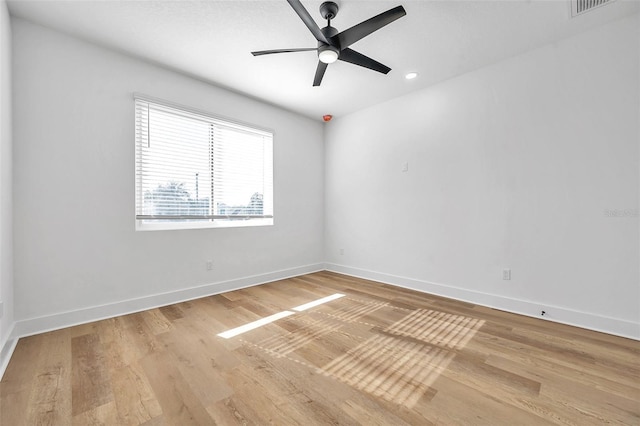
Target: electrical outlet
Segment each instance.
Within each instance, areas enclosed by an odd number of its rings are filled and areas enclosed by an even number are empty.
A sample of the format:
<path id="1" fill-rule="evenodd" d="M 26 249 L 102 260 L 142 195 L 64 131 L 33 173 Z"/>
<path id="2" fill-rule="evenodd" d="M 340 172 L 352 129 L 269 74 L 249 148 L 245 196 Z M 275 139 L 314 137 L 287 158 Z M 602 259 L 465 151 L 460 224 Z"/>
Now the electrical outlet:
<path id="1" fill-rule="evenodd" d="M 342 255 L 344 255 L 344 249 L 342 248 L 339 249 L 339 254 Z"/>
<path id="2" fill-rule="evenodd" d="M 408 172 L 409 168 L 409 166 L 408 162 L 404 162 L 402 165 L 402 169 L 401 167 L 402 172 Z"/>
<path id="3" fill-rule="evenodd" d="M 502 275 L 502 279 L 505 280 L 511 280 L 511 270 L 509 269 L 503 269 Z"/>
<path id="4" fill-rule="evenodd" d="M 207 262 L 206 260 L 206 270 L 211 271 L 213 268 L 213 262 L 212 260 L 208 260 Z"/>
<path id="5" fill-rule="evenodd" d="M 0 318 L 2 318 L 4 313 L 4 302 L 2 301 L 0 301 Z"/>

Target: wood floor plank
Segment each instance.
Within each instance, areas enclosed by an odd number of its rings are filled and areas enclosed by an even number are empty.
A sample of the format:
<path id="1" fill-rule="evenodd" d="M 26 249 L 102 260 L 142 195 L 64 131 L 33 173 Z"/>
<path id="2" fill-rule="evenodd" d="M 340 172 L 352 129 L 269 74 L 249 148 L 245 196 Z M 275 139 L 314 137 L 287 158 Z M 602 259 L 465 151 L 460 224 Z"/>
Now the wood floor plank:
<path id="1" fill-rule="evenodd" d="M 434 424 L 461 425 L 485 425 L 490 426 L 498 424 L 537 425 L 543 425 L 558 424 L 555 419 L 556 415 L 553 411 L 546 413 L 541 409 L 538 413 L 529 411 L 506 402 L 495 396 L 487 388 L 487 392 L 479 392 L 475 389 L 466 385 L 466 383 L 450 379 L 445 376 L 440 376 L 434 386 L 439 391 L 431 400 L 429 405 L 418 404 L 415 408 Z M 457 395 L 457 398 L 451 398 L 450 395 Z"/>
<path id="2" fill-rule="evenodd" d="M 39 356 L 42 352 L 42 347 L 45 341 L 44 334 L 37 336 L 31 336 L 20 339 L 16 347 L 0 384 L 0 398 L 11 394 L 15 394 L 30 390 L 31 382 L 37 374 L 37 370 L 31 367 L 36 362 L 38 362 Z"/>
<path id="3" fill-rule="evenodd" d="M 158 308 L 161 313 L 171 322 L 184 318 L 184 315 L 179 303 L 175 305 L 171 305 Z"/>
<path id="4" fill-rule="evenodd" d="M 122 420 L 119 418 L 115 402 L 111 401 L 107 403 L 90 409 L 79 414 L 73 416 L 72 422 L 66 423 L 75 426 L 93 426 L 116 425 L 122 424 Z"/>
<path id="5" fill-rule="evenodd" d="M 71 336 L 70 329 L 65 329 L 43 334 L 42 350 L 37 375 L 32 385 L 30 398 L 28 405 L 29 409 L 27 419 L 27 424 L 49 425 L 62 424 L 70 415 L 72 406 L 71 381 Z"/>
<path id="6" fill-rule="evenodd" d="M 636 417 L 637 424 L 640 424 L 640 415 L 637 411 L 638 401 L 640 401 L 640 389 L 635 389 L 624 386 L 624 390 L 612 388 L 602 389 L 600 380 L 594 381 L 576 380 L 544 369 L 533 369 L 522 365 L 513 360 L 500 357 L 493 356 L 488 359 L 487 363 L 508 371 L 515 372 L 523 376 L 534 377 L 545 384 L 540 393 L 542 397 L 557 402 L 566 401 L 567 389 L 571 389 L 575 393 L 581 395 L 580 399 L 569 404 L 580 410 L 584 415 L 595 423 L 606 423 L 609 419 L 614 423 L 624 424 L 623 418 Z M 596 412 L 591 409 L 595 406 L 601 406 Z"/>
<path id="7" fill-rule="evenodd" d="M 214 424 L 231 426 L 236 425 L 240 425 L 244 426 L 257 424 L 249 419 L 254 415 L 248 413 L 248 417 L 244 417 L 246 413 L 241 412 L 242 408 L 237 408 L 233 398 L 227 398 L 227 399 L 219 401 L 207 407 L 206 408 Z"/>
<path id="8" fill-rule="evenodd" d="M 325 271 L 20 339 L 0 385 L 0 424 L 14 426 L 43 424 L 54 425 L 306 425 L 327 424 L 406 425 L 598 425 L 603 424 L 640 425 L 640 342 L 495 310 L 489 308 Z M 227 339 L 218 334 L 287 310 L 291 315 Z M 338 293 L 344 296 L 299 312 L 293 308 Z"/>
<path id="9" fill-rule="evenodd" d="M 111 387 L 111 380 L 105 359 L 102 344 L 97 334 L 85 334 L 71 339 L 71 351 L 72 363 L 77 367 L 73 369 L 73 377 L 71 387 L 73 404 L 72 412 L 73 416 L 92 410 L 113 401 L 113 393 Z"/>
<path id="10" fill-rule="evenodd" d="M 485 351 L 496 354 L 509 353 L 512 358 L 519 359 L 522 363 L 539 365 L 554 366 L 557 371 L 573 372 L 576 376 L 575 380 L 579 380 L 583 377 L 588 376 L 596 377 L 596 381 L 604 383 L 607 379 L 611 379 L 622 384 L 630 386 L 638 386 L 638 378 L 637 369 L 633 363 L 628 364 L 627 367 L 616 369 L 598 368 L 594 361 L 595 357 L 600 360 L 608 355 L 602 356 L 609 351 L 605 351 L 601 348 L 598 355 L 578 356 L 574 358 L 570 356 L 571 350 L 568 350 L 569 354 L 565 354 L 562 350 L 555 349 L 551 350 L 537 347 L 537 343 L 532 341 L 525 341 L 519 338 L 513 338 L 514 334 L 504 335 L 501 339 L 496 339 L 496 334 L 486 335 L 481 332 L 476 335 L 472 343 L 475 350 Z"/>
<path id="11" fill-rule="evenodd" d="M 32 336 L 20 339 L 15 349 L 6 371 L 0 383 L 0 425 L 19 425 L 26 424 L 26 414 L 30 409 L 29 403 L 34 384 L 39 371 L 32 366 L 40 361 L 44 339 L 40 336 Z"/>
<path id="12" fill-rule="evenodd" d="M 209 425 L 214 423 L 204 407 L 198 401 L 197 397 L 192 391 L 188 383 L 177 367 L 177 361 L 173 355 L 167 352 L 157 352 L 144 357 L 140 362 L 161 408 L 164 419 L 170 424 L 181 425 Z"/>
<path id="13" fill-rule="evenodd" d="M 168 351 L 176 355 L 177 361 L 176 365 L 181 374 L 188 383 L 191 390 L 205 408 L 234 394 L 233 389 L 226 384 L 221 376 L 221 366 L 232 354 L 222 357 L 217 357 L 213 354 L 219 354 L 225 351 L 221 345 L 215 345 L 213 335 L 203 336 L 198 333 L 198 328 L 183 326 L 178 326 L 174 332 L 176 335 L 163 336 Z M 230 365 L 237 365 L 237 362 L 231 362 Z"/>
<path id="14" fill-rule="evenodd" d="M 146 311 L 142 312 L 139 314 L 143 319 L 153 334 L 156 335 L 168 332 L 173 329 L 173 325 L 169 319 L 164 315 L 160 309 L 153 309 Z"/>
<path id="15" fill-rule="evenodd" d="M 113 394 L 119 418 L 123 425 L 138 425 L 143 424 L 157 417 L 162 415 L 162 409 L 153 391 L 145 373 L 136 361 L 124 367 L 111 370 Z"/>
<path id="16" fill-rule="evenodd" d="M 126 321 L 126 317 L 118 317 L 99 322 L 99 328 L 100 338 L 103 343 L 105 355 L 105 361 L 111 370 L 115 370 L 126 367 L 137 361 L 143 354 L 138 348 L 137 341 L 128 328 Z"/>
<path id="17" fill-rule="evenodd" d="M 142 312 L 121 317 L 125 323 L 125 327 L 124 329 L 127 336 L 126 342 L 121 340 L 122 345 L 128 342 L 131 347 L 132 354 L 136 359 L 140 359 L 149 354 L 152 354 L 162 350 L 161 344 L 152 329 L 151 329 Z"/>

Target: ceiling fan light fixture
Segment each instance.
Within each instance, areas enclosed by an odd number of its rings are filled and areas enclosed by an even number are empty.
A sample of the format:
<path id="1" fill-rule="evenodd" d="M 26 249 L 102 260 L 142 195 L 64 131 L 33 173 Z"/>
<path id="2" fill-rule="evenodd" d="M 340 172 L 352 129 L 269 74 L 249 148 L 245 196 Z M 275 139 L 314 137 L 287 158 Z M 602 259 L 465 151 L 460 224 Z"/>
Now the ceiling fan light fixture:
<path id="1" fill-rule="evenodd" d="M 318 48 L 318 57 L 320 61 L 326 64 L 330 64 L 336 62 L 338 58 L 339 54 L 338 49 L 329 45 Z"/>

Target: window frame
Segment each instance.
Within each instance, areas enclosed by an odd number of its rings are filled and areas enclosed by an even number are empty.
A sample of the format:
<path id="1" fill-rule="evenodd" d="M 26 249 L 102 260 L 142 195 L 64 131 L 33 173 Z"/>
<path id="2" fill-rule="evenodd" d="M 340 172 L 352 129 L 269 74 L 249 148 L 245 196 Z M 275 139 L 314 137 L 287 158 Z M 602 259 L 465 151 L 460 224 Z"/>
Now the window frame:
<path id="1" fill-rule="evenodd" d="M 274 173 L 273 167 L 274 159 L 273 147 L 274 147 L 275 134 L 273 130 L 237 120 L 224 117 L 202 110 L 138 93 L 133 93 L 134 123 L 134 162 L 135 198 L 134 207 L 135 227 L 136 231 L 173 230 L 223 228 L 273 226 L 275 214 Z M 140 142 L 137 106 L 138 101 L 149 103 L 159 107 L 174 110 L 187 116 L 193 115 L 205 118 L 213 125 L 218 125 L 224 127 L 238 127 L 243 130 L 250 130 L 256 134 L 263 133 L 270 138 L 271 183 L 270 187 L 271 197 L 271 214 L 256 216 L 251 215 L 208 215 L 208 220 L 193 222 L 183 216 L 182 220 L 171 215 L 157 216 L 161 221 L 156 222 L 150 221 L 156 218 L 152 215 L 146 215 L 138 214 L 140 199 L 143 195 L 139 147 Z"/>

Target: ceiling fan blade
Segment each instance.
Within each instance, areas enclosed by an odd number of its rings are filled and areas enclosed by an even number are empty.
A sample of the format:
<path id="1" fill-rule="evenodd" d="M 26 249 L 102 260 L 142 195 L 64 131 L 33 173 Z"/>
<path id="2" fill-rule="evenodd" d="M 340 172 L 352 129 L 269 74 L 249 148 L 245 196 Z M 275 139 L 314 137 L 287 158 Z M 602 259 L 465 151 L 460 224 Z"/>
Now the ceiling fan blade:
<path id="1" fill-rule="evenodd" d="M 396 7 L 371 18 L 337 34 L 331 38 L 334 43 L 338 43 L 341 49 L 344 49 L 361 39 L 379 29 L 406 15 L 405 9 L 401 6 Z"/>
<path id="2" fill-rule="evenodd" d="M 347 62 L 379 72 L 385 74 L 386 74 L 392 69 L 385 65 L 349 48 L 341 50 L 338 60 Z"/>
<path id="3" fill-rule="evenodd" d="M 319 49 L 315 48 L 292 48 L 290 49 L 282 49 L 268 50 L 251 52 L 252 56 L 257 56 L 270 54 L 281 53 L 297 52 L 308 51 L 316 51 Z"/>
<path id="4" fill-rule="evenodd" d="M 299 0 L 287 0 L 290 5 L 302 20 L 317 40 L 328 44 L 328 41 L 324 35 L 315 21 Z"/>
<path id="5" fill-rule="evenodd" d="M 320 61 L 319 60 L 313 84 L 314 88 L 316 86 L 320 86 L 322 80 L 326 70 L 328 64 L 327 64 Z"/>

